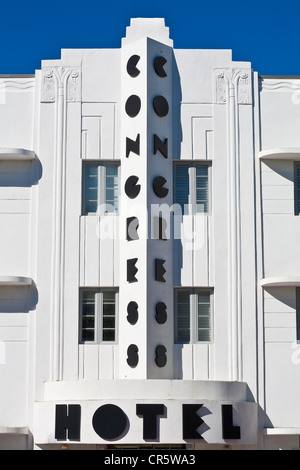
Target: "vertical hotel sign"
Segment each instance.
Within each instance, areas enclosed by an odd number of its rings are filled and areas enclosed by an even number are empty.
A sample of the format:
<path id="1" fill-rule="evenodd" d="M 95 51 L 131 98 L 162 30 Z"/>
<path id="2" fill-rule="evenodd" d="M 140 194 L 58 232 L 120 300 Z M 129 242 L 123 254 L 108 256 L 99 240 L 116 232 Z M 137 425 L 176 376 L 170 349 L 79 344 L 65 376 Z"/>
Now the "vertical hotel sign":
<path id="1" fill-rule="evenodd" d="M 148 37 L 122 47 L 122 115 L 122 162 L 121 183 L 122 199 L 120 213 L 120 222 L 124 229 L 124 239 L 121 243 L 120 305 L 125 306 L 126 312 L 120 311 L 120 348 L 120 370 L 122 378 L 173 378 L 173 311 L 172 252 L 171 221 L 164 217 L 161 206 L 171 207 L 172 203 L 172 63 L 173 49 Z"/>

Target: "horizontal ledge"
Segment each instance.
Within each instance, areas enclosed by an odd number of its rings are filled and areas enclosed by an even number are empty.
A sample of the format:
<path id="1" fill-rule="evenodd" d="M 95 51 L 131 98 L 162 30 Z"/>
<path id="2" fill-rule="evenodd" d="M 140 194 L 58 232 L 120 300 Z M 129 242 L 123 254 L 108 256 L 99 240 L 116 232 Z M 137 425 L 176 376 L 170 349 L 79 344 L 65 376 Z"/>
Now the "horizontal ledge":
<path id="1" fill-rule="evenodd" d="M 266 159 L 287 160 L 300 160 L 300 148 L 277 148 L 275 149 L 265 150 L 258 153 L 259 160 L 260 159 Z"/>
<path id="2" fill-rule="evenodd" d="M 0 276 L 0 287 L 3 286 L 28 286 L 32 285 L 32 279 L 27 277 L 13 276 Z"/>
<path id="3" fill-rule="evenodd" d="M 28 427 L 0 427 L 0 434 L 12 434 L 17 435 L 15 434 L 22 435 L 28 435 L 29 433 Z"/>
<path id="4" fill-rule="evenodd" d="M 243 382 L 217 381 L 211 380 L 189 380 L 149 379 L 145 380 L 135 379 L 130 380 L 118 379 L 102 379 L 100 388 L 97 380 L 56 381 L 44 383 L 44 401 L 71 400 L 95 400 L 120 399 L 124 400 L 139 399 L 151 400 L 163 397 L 168 397 L 168 399 L 203 399 L 218 400 L 230 400 L 242 402 L 247 401 L 247 385 Z M 119 391 L 122 390 L 121 396 Z"/>
<path id="5" fill-rule="evenodd" d="M 286 286 L 295 287 L 300 287 L 300 276 L 298 277 L 280 277 L 266 278 L 261 280 L 261 287 L 274 287 L 278 286 L 278 287 L 282 286 L 282 287 Z"/>
<path id="6" fill-rule="evenodd" d="M 264 428 L 264 434 L 267 435 L 300 435 L 300 428 L 298 427 L 294 427 L 296 428 L 290 427 L 292 428 Z"/>
<path id="7" fill-rule="evenodd" d="M 30 160 L 34 160 L 36 157 L 36 153 L 30 150 L 19 148 L 0 148 L 0 160 L 23 160 L 27 161 Z"/>

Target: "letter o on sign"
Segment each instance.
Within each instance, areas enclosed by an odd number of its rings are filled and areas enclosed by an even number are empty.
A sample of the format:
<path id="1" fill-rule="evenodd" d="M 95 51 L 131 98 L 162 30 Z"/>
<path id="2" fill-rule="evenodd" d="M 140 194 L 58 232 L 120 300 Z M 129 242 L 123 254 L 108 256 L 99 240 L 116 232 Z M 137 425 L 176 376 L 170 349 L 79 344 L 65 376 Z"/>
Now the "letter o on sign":
<path id="1" fill-rule="evenodd" d="M 141 108 L 141 101 L 138 95 L 131 95 L 127 100 L 125 106 L 126 113 L 127 113 L 129 117 L 133 118 L 137 116 Z"/>
<path id="2" fill-rule="evenodd" d="M 100 407 L 96 410 L 93 416 L 92 423 L 93 427 L 95 431 L 102 439 L 109 440 L 115 440 L 120 438 L 122 434 L 126 432 L 128 421 L 127 416 L 122 409 L 115 405 L 109 404 Z"/>
<path id="3" fill-rule="evenodd" d="M 160 117 L 164 117 L 168 114 L 169 110 L 169 106 L 167 100 L 162 96 L 156 96 L 153 101 L 153 105 L 155 113 Z"/>

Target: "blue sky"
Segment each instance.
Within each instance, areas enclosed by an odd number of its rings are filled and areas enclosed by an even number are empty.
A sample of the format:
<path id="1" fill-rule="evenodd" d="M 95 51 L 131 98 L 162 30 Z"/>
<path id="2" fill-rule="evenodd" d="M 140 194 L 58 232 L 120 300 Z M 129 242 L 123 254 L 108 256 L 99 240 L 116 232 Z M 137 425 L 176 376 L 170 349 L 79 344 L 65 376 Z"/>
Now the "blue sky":
<path id="1" fill-rule="evenodd" d="M 170 29 L 170 34 L 176 48 L 207 49 L 233 49 L 233 60 L 250 61 L 254 70 L 258 71 L 260 75 L 300 75 L 300 0 L 205 0 L 82 0 L 82 2 L 67 0 L 50 0 L 16 1 L 0 0 L 0 74 L 31 74 L 41 66 L 41 60 L 60 59 L 60 48 L 118 48 L 132 17 L 163 17 Z"/>

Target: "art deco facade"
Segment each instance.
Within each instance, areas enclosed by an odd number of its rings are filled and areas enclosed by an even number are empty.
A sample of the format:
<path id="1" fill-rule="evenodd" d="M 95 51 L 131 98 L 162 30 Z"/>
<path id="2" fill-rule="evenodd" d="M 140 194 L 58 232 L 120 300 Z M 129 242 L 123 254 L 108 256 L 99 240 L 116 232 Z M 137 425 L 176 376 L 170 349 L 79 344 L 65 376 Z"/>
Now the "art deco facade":
<path id="1" fill-rule="evenodd" d="M 175 48 L 162 19 L 133 19 L 119 49 L 62 50 L 61 60 L 45 60 L 33 76 L 0 76 L 0 393 L 0 449 L 101 449 L 131 446 L 200 449 L 290 449 L 299 447 L 300 418 L 298 392 L 300 385 L 299 321 L 300 307 L 300 218 L 300 77 L 260 77 L 249 62 L 233 62 L 230 50 L 181 50 Z"/>

